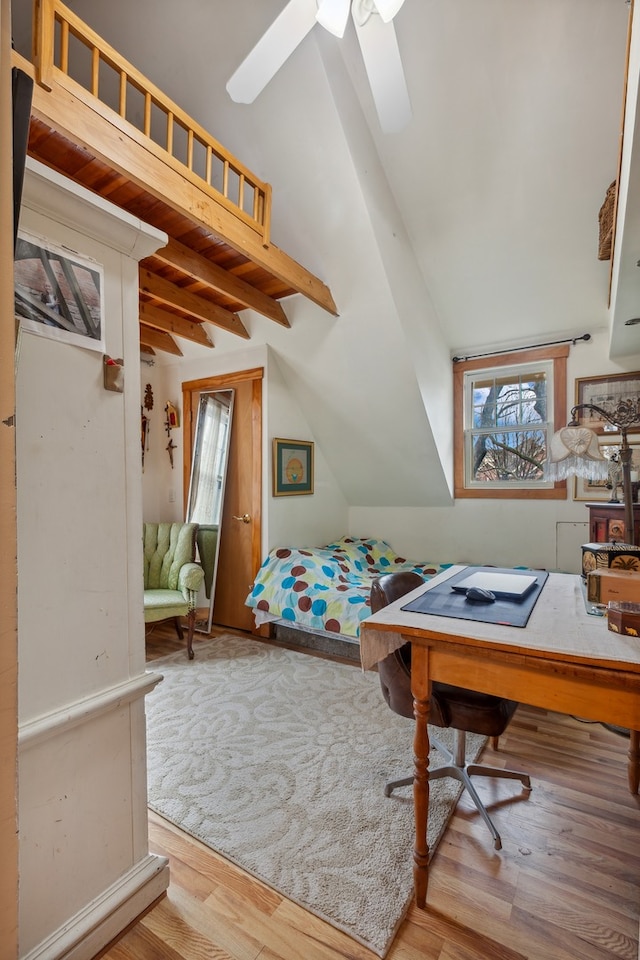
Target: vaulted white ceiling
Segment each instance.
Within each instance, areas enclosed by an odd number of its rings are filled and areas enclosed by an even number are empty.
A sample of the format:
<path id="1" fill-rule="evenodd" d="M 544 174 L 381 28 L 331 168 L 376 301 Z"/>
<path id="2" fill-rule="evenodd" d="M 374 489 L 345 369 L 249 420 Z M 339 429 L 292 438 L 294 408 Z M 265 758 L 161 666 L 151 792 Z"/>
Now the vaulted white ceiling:
<path id="1" fill-rule="evenodd" d="M 284 305 L 293 325 L 289 332 L 257 317 L 248 320 L 253 338 L 270 343 L 328 457 L 339 468 L 348 502 L 376 504 L 389 488 L 389 477 L 372 484 L 372 466 L 380 457 L 380 435 L 392 438 L 396 461 L 407 465 L 395 502 L 413 504 L 429 490 L 430 503 L 448 502 L 450 488 L 450 355 L 551 340 L 608 326 L 609 262 L 598 261 L 598 212 L 607 188 L 617 175 L 629 5 L 621 0 L 407 0 L 394 21 L 412 103 L 413 119 L 403 132 L 387 135 L 380 131 L 352 24 L 341 41 L 316 26 L 251 106 L 231 102 L 224 83 L 285 4 L 285 0 L 109 0 L 68 0 L 68 5 L 274 188 L 272 239 L 330 286 L 340 314 L 336 320 L 296 298 Z M 408 420 L 405 440 L 398 433 L 398 411 Z"/>

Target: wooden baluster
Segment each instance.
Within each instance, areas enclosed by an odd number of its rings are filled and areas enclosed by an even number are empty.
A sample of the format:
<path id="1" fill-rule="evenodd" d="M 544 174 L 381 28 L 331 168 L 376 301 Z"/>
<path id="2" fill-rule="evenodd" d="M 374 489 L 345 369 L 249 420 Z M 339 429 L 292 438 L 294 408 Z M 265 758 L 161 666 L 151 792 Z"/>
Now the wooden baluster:
<path id="1" fill-rule="evenodd" d="M 224 197 L 228 198 L 229 167 L 229 161 L 225 159 L 223 163 L 222 193 Z"/>
<path id="2" fill-rule="evenodd" d="M 207 144 L 206 150 L 205 179 L 207 184 L 211 186 L 212 166 L 212 160 L 213 152 L 211 146 Z"/>
<path id="3" fill-rule="evenodd" d="M 99 99 L 99 77 L 100 55 L 98 48 L 94 46 L 92 49 L 92 59 L 91 82 L 91 91 L 92 95 Z"/>
<path id="4" fill-rule="evenodd" d="M 243 210 L 244 207 L 244 189 L 245 179 L 243 174 L 239 174 L 238 191 L 238 207 Z"/>
<path id="5" fill-rule="evenodd" d="M 119 115 L 126 120 L 127 83 L 128 78 L 125 71 L 121 70 L 120 73 L 119 100 Z"/>
<path id="6" fill-rule="evenodd" d="M 193 169 L 193 151 L 194 137 L 193 130 L 189 128 L 187 139 L 187 161 L 186 165 L 191 172 Z"/>
<path id="7" fill-rule="evenodd" d="M 263 201 L 261 215 L 263 246 L 268 247 L 270 243 L 270 228 L 271 206 L 271 196 L 272 192 L 270 184 L 266 184 L 264 192 L 262 194 Z"/>
<path id="8" fill-rule="evenodd" d="M 174 128 L 174 116 L 173 112 L 167 112 L 167 125 L 166 148 L 168 153 L 173 156 Z"/>
<path id="9" fill-rule="evenodd" d="M 60 61 L 59 68 L 64 74 L 68 75 L 69 63 L 69 27 L 68 22 L 64 20 L 60 22 Z"/>
<path id="10" fill-rule="evenodd" d="M 145 135 L 150 138 L 151 118 L 151 96 L 149 92 L 145 92 L 144 117 L 144 124 L 143 131 Z"/>

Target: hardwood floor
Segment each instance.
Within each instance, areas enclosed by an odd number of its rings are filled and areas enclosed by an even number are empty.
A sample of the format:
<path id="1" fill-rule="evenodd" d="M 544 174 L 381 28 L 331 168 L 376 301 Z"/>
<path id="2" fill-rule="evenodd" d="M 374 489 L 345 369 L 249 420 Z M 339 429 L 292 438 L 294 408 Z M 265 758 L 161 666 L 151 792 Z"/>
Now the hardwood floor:
<path id="1" fill-rule="evenodd" d="M 387 956 L 391 960 L 637 960 L 640 881 L 640 800 L 628 792 L 626 773 L 627 739 L 598 725 L 522 705 L 501 741 L 499 752 L 485 751 L 486 761 L 529 771 L 534 788 L 526 800 L 508 782 L 476 780 L 479 792 L 492 811 L 503 840 L 503 851 L 495 852 L 489 834 L 469 800 L 463 796 L 432 863 L 426 912 L 411 907 Z M 150 814 L 150 847 L 170 859 L 171 883 L 167 895 L 104 954 L 107 960 L 327 960 L 374 960 L 374 954 L 274 892 L 154 814 Z M 167 628 L 157 626 L 147 640 L 148 660 L 182 647 Z"/>

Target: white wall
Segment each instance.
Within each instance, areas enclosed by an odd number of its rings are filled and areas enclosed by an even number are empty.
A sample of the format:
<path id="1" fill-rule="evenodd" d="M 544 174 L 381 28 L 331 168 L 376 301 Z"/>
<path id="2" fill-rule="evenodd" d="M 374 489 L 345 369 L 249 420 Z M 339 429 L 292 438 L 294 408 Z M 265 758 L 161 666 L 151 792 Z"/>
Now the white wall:
<path id="1" fill-rule="evenodd" d="M 177 448 L 174 452 L 174 467 L 172 471 L 166 450 L 167 436 L 161 429 L 164 418 L 163 408 L 168 399 L 182 407 L 182 383 L 256 367 L 264 368 L 263 391 L 263 517 L 262 539 L 264 556 L 274 546 L 301 543 L 320 544 L 345 533 L 347 528 L 347 503 L 334 476 L 325 459 L 321 444 L 314 435 L 294 395 L 288 388 L 277 358 L 265 344 L 234 349 L 236 339 L 229 335 L 228 349 L 211 351 L 197 359 L 160 357 L 151 372 L 143 365 L 143 382 L 151 378 L 156 383 L 150 450 L 145 459 L 143 512 L 146 520 L 177 520 L 183 518 L 183 486 L 182 427 L 172 432 Z M 315 478 L 313 495 L 274 499 L 271 492 L 272 442 L 274 437 L 308 440 L 315 442 Z M 175 491 L 175 501 L 170 501 L 170 491 Z"/>
<path id="2" fill-rule="evenodd" d="M 147 833 L 144 695 L 158 680 L 145 672 L 144 631 L 142 599 L 141 484 L 139 427 L 138 306 L 137 261 L 165 243 L 165 236 L 32 161 L 26 175 L 21 228 L 93 260 L 104 267 L 104 317 L 107 354 L 124 359 L 124 394 L 103 389 L 103 353 L 23 333 L 19 344 L 16 397 L 18 572 L 20 925 L 20 957 L 56 959 L 74 949 L 73 960 L 87 960 L 163 892 L 169 882 L 165 859 L 149 855 Z"/>
<path id="3" fill-rule="evenodd" d="M 341 476 L 334 476 L 325 460 L 321 443 L 316 445 L 316 494 L 312 497 L 276 498 L 271 497 L 271 441 L 274 436 L 316 440 L 298 403 L 299 385 L 295 371 L 292 377 L 275 352 L 264 346 L 234 350 L 233 337 L 222 351 L 211 351 L 211 360 L 161 360 L 161 376 L 166 377 L 165 395 L 158 399 L 160 409 L 168 399 L 180 398 L 180 381 L 258 365 L 265 365 L 264 398 L 264 553 L 276 545 L 320 545 L 346 532 L 355 536 L 373 536 L 387 540 L 398 553 L 411 559 L 529 566 L 580 572 L 580 545 L 588 540 L 588 515 L 584 502 L 573 500 L 573 482 L 568 483 L 568 495 L 565 501 L 491 500 L 458 500 L 449 506 L 437 507 L 369 506 L 355 501 L 348 505 L 341 489 Z M 575 403 L 575 379 L 640 369 L 640 357 L 619 363 L 607 359 L 607 332 L 601 329 L 587 343 L 579 342 L 571 347 L 567 367 L 567 410 Z M 145 500 L 157 505 L 159 493 L 167 518 L 181 517 L 181 472 L 177 464 L 172 476 L 164 447 L 167 435 L 158 440 L 159 428 L 155 428 L 155 443 L 162 451 L 156 474 L 145 469 Z M 394 436 L 380 436 L 380 459 L 393 458 Z M 174 505 L 168 503 L 167 492 L 175 482 L 180 492 Z M 331 404 L 330 393 L 323 402 Z"/>
<path id="4" fill-rule="evenodd" d="M 377 536 L 389 541 L 396 551 L 411 559 L 481 563 L 506 566 L 523 565 L 576 572 L 581 570 L 580 544 L 588 541 L 588 512 L 584 502 L 573 500 L 573 484 L 570 480 L 566 501 L 490 500 L 458 499 L 451 508 L 398 508 L 351 506 L 349 512 L 349 533 L 355 536 Z M 640 369 L 640 356 L 617 363 L 607 359 L 608 339 L 605 331 L 598 331 L 588 343 L 579 343 L 571 347 L 567 367 L 568 392 L 567 410 L 575 403 L 575 379 Z"/>
<path id="5" fill-rule="evenodd" d="M 175 469 L 171 471 L 168 453 L 166 449 L 168 438 L 164 428 L 164 406 L 168 400 L 175 402 L 181 398 L 166 395 L 161 367 L 153 360 L 153 365 L 140 361 L 140 406 L 148 420 L 148 433 L 145 448 L 142 478 L 143 516 L 144 521 L 156 522 L 167 515 L 167 506 L 171 513 L 169 519 L 181 519 L 181 491 L 182 471 Z M 182 464 L 182 428 L 172 431 L 174 442 L 180 447 L 178 454 Z M 147 398 L 147 385 L 150 385 L 153 405 L 150 410 L 144 406 Z M 175 485 L 179 478 L 179 493 Z M 140 444 L 140 456 L 142 462 L 142 450 Z M 174 501 L 170 500 L 173 491 Z"/>
<path id="6" fill-rule="evenodd" d="M 338 483 L 326 460 L 322 445 L 315 440 L 312 430 L 288 386 L 276 357 L 269 351 L 266 391 L 268 401 L 264 440 L 268 448 L 263 462 L 268 469 L 263 479 L 263 505 L 267 528 L 263 533 L 263 553 L 279 545 L 323 545 L 347 533 L 347 503 Z M 309 496 L 272 497 L 272 441 L 274 437 L 314 441 L 314 494 Z"/>

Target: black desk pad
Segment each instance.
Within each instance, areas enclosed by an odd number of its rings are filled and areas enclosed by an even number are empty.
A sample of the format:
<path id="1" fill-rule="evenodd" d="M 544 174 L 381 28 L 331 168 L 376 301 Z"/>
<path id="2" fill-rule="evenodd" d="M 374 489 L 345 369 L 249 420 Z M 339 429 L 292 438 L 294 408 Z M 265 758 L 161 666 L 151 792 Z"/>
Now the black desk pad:
<path id="1" fill-rule="evenodd" d="M 444 582 L 426 591 L 414 600 L 403 606 L 402 610 L 439 616 L 519 627 L 525 627 L 548 576 L 546 571 L 505 568 L 465 566 L 463 570 L 449 578 Z M 472 573 L 477 571 L 528 575 L 536 575 L 537 584 L 523 600 L 514 600 L 498 599 L 489 603 L 470 602 L 465 594 L 452 591 L 452 586 Z"/>

